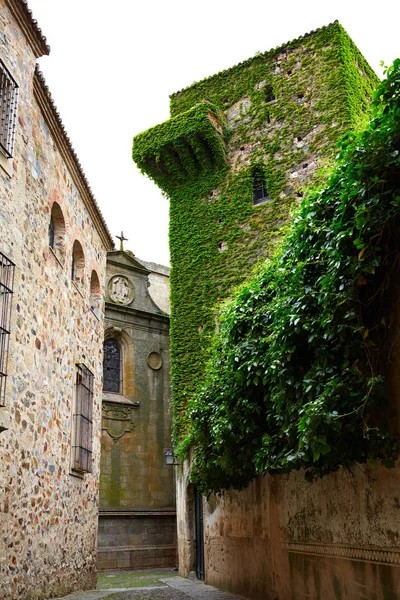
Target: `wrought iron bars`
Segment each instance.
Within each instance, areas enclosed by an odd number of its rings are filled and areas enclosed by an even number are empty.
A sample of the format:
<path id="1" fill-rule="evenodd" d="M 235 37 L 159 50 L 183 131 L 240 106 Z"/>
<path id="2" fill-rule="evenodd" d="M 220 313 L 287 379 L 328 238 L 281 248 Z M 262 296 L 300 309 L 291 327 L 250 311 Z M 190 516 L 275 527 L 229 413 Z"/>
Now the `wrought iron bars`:
<path id="1" fill-rule="evenodd" d="M 15 135 L 16 118 L 18 94 L 18 86 L 10 73 L 0 58 L 0 149 L 8 158 L 12 157 Z"/>
<path id="2" fill-rule="evenodd" d="M 73 420 L 72 441 L 72 469 L 83 473 L 92 471 L 92 446 L 93 424 L 92 413 L 93 415 L 93 390 L 94 376 L 84 364 L 76 364 L 76 377 L 75 396 Z"/>
<path id="3" fill-rule="evenodd" d="M 4 406 L 5 402 L 5 397 L 9 348 L 10 331 L 11 309 L 14 280 L 14 273 L 15 265 L 4 255 L 0 252 L 0 406 Z"/>
<path id="4" fill-rule="evenodd" d="M 110 392 L 121 393 L 121 347 L 117 340 L 110 338 L 104 341 L 103 376 L 103 392 Z"/>

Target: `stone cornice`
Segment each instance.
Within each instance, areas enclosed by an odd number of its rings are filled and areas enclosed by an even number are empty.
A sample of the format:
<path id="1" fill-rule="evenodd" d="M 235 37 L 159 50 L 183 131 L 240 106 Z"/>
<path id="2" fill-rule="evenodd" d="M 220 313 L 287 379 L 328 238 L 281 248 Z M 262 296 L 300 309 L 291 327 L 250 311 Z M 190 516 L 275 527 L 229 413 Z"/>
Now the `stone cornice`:
<path id="1" fill-rule="evenodd" d="M 38 58 L 44 55 L 49 55 L 50 49 L 46 39 L 38 25 L 37 21 L 33 17 L 32 13 L 28 6 L 26 0 L 6 0 L 8 6 L 12 14 L 35 54 L 36 58 Z"/>
<path id="2" fill-rule="evenodd" d="M 320 555 L 328 557 L 369 562 L 374 562 L 382 564 L 393 564 L 400 565 L 400 550 L 395 547 L 391 548 L 385 547 L 364 546 L 333 544 L 328 544 L 313 542 L 287 542 L 282 545 L 290 552 L 311 555 Z"/>
<path id="3" fill-rule="evenodd" d="M 107 251 L 113 250 L 114 246 L 112 237 L 92 192 L 79 160 L 73 148 L 55 105 L 52 99 L 49 89 L 41 72 L 36 65 L 34 77 L 34 94 L 47 125 L 65 163 L 72 177 L 86 208 Z"/>
<path id="4" fill-rule="evenodd" d="M 112 302 L 106 300 L 105 307 L 106 305 L 106 311 L 109 311 L 107 319 L 111 321 L 116 319 L 110 316 L 111 310 L 118 314 L 125 315 L 137 316 L 139 319 L 148 321 L 153 320 L 165 323 L 169 326 L 170 317 L 167 313 L 162 313 L 160 308 L 160 313 L 149 312 L 124 305 L 119 305 Z M 133 324 L 129 323 L 129 327 Z"/>

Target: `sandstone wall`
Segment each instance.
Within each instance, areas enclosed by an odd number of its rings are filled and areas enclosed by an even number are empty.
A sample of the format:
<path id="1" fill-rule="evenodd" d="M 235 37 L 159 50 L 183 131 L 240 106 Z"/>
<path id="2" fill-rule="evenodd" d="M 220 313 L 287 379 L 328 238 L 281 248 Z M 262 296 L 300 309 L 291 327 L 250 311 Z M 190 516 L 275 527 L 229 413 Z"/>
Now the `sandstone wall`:
<path id="1" fill-rule="evenodd" d="M 120 569 L 150 567 L 174 567 L 176 563 L 176 521 L 173 467 L 165 465 L 165 450 L 171 447 L 171 419 L 169 414 L 170 384 L 169 319 L 153 301 L 152 287 L 149 281 L 152 274 L 148 269 L 151 263 L 139 262 L 130 252 L 109 252 L 107 266 L 106 322 L 105 337 L 115 339 L 120 345 L 122 362 L 120 392 L 103 392 L 102 447 L 100 489 L 99 556 L 98 565 L 100 569 Z M 119 301 L 112 291 L 113 283 L 116 279 L 131 292 Z M 160 277 L 168 281 L 168 276 L 160 273 Z M 160 286 L 165 290 L 165 283 Z"/>
<path id="2" fill-rule="evenodd" d="M 0 0 L 0 56 L 20 86 L 14 158 L 0 160 L 0 250 L 16 264 L 6 402 L 5 407 L 0 409 L 0 425 L 6 429 L 0 435 L 0 597 L 9 600 L 35 599 L 61 595 L 73 589 L 91 587 L 95 584 L 100 443 L 103 317 L 106 248 L 82 198 L 82 184 L 71 171 L 50 131 L 48 114 L 45 118 L 34 91 L 35 56 L 5 2 Z M 94 375 L 93 436 L 93 471 L 81 477 L 71 475 L 71 425 L 76 363 L 83 363 Z M 66 225 L 62 249 L 57 247 L 58 257 L 49 247 L 48 231 L 51 211 L 54 201 L 61 207 Z M 84 266 L 80 282 L 70 281 L 73 240 L 80 240 L 84 254 Z M 97 273 L 100 284 L 97 316 L 90 307 L 90 280 L 93 269 Z"/>
<path id="3" fill-rule="evenodd" d="M 255 600 L 299 600 L 305 598 L 331 600 L 384 600 L 396 600 L 400 594 L 400 469 L 371 468 L 362 464 L 351 473 L 343 469 L 311 484 L 306 482 L 302 472 L 281 476 L 259 477 L 242 492 L 231 492 L 220 498 L 212 496 L 204 505 L 205 529 L 204 533 L 206 582 L 210 584 Z M 180 572 L 185 577 L 194 567 L 194 521 L 188 517 L 192 501 L 192 495 L 184 476 L 178 482 L 178 525 Z"/>

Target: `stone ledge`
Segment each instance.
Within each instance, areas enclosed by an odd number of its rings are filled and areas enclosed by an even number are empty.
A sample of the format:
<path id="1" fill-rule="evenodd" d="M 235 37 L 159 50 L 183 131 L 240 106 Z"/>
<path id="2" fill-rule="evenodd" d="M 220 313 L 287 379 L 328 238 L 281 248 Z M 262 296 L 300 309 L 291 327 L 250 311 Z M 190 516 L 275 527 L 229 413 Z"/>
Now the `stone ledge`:
<path id="1" fill-rule="evenodd" d="M 99 512 L 99 518 L 108 518 L 113 517 L 120 518 L 131 518 L 144 517 L 151 516 L 149 517 L 164 516 L 169 516 L 176 517 L 176 509 L 168 509 L 164 510 L 160 509 L 156 509 L 154 510 L 145 510 L 141 511 L 137 510 L 127 511 L 107 511 L 107 510 Z"/>

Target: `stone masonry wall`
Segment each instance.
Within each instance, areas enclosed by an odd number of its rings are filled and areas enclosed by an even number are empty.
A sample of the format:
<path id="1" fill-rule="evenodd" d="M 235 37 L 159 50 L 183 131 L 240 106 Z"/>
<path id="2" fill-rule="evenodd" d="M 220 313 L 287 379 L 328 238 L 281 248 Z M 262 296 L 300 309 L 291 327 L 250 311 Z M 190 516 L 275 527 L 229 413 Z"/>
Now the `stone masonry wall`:
<path id="1" fill-rule="evenodd" d="M 100 281 L 100 296 L 104 297 L 106 249 L 90 217 L 71 174 L 63 160 L 33 93 L 35 57 L 4 1 L 0 0 L 0 56 L 20 86 L 14 158 L 0 161 L 0 251 L 16 263 L 6 401 L 5 407 L 0 409 L 0 425 L 6 429 L 0 435 L 0 597 L 9 600 L 35 599 L 62 595 L 73 589 L 91 587 L 95 583 L 100 445 L 103 320 L 103 301 L 100 297 L 96 316 L 89 306 L 91 273 L 95 270 Z M 71 475 L 71 425 L 76 363 L 84 363 L 94 375 L 93 436 L 93 471 L 81 477 Z M 55 201 L 61 206 L 66 225 L 61 262 L 48 246 L 48 230 L 52 206 Z M 70 278 L 73 241 L 80 240 L 84 254 L 84 266 L 81 280 L 75 284 Z"/>
<path id="2" fill-rule="evenodd" d="M 165 465 L 164 453 L 171 445 L 171 419 L 169 413 L 170 387 L 169 318 L 154 301 L 150 279 L 149 263 L 140 262 L 129 252 L 109 252 L 107 266 L 106 324 L 105 339 L 114 338 L 120 345 L 122 362 L 120 392 L 103 392 L 102 450 L 101 459 L 98 569 L 120 569 L 176 566 L 176 523 L 173 467 Z M 128 296 L 119 300 L 110 291 L 116 278 L 131 290 Z M 167 283 L 160 281 L 158 298 L 166 295 Z M 159 277 L 168 280 L 168 275 L 160 273 Z"/>

